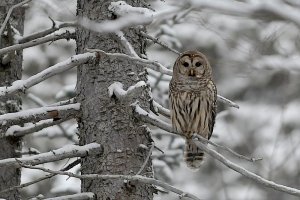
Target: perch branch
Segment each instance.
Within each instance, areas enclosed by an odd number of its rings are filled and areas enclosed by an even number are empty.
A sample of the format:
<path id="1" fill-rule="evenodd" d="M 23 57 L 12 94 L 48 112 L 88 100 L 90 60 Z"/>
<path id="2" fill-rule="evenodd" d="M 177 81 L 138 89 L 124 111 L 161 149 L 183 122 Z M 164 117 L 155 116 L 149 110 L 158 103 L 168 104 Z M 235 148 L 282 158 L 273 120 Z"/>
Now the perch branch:
<path id="1" fill-rule="evenodd" d="M 290 187 L 278 184 L 272 181 L 267 180 L 241 167 L 225 158 L 224 156 L 213 150 L 209 148 L 204 144 L 201 142 L 199 142 L 198 137 L 194 137 L 193 140 L 196 145 L 201 149 L 211 156 L 215 159 L 219 161 L 226 166 L 233 170 L 250 179 L 256 182 L 265 186 L 273 189 L 279 191 L 293 195 L 300 197 L 300 190 Z"/>

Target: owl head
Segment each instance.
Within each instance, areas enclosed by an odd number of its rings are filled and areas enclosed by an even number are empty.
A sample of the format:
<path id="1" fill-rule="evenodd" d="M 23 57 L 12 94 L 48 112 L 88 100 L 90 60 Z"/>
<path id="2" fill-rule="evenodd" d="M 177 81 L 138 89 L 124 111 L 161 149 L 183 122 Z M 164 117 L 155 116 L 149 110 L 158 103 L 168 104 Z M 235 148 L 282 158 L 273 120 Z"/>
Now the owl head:
<path id="1" fill-rule="evenodd" d="M 183 75 L 192 78 L 192 79 L 196 78 L 208 78 L 212 76 L 212 70 L 210 65 L 205 55 L 200 52 L 196 51 L 186 51 L 181 54 L 177 59 L 174 65 L 173 72 L 174 72 L 173 76 Z"/>

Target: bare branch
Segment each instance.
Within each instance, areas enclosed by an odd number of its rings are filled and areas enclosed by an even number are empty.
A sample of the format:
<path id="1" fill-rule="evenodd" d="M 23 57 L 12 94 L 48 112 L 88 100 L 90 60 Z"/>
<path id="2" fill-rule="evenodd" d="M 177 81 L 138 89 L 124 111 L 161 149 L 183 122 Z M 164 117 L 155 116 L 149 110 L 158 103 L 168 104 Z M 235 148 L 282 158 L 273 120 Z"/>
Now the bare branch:
<path id="1" fill-rule="evenodd" d="M 95 194 L 91 192 L 84 192 L 86 193 L 81 193 L 70 195 L 61 196 L 57 197 L 50 198 L 46 198 L 43 200 L 67 200 L 65 199 L 72 200 L 84 200 L 95 199 Z"/>
<path id="2" fill-rule="evenodd" d="M 35 40 L 35 39 L 44 37 L 60 29 L 68 27 L 75 27 L 77 26 L 77 22 L 60 22 L 52 20 L 53 24 L 54 25 L 50 28 L 33 34 L 20 38 L 18 41 L 19 44 L 26 43 L 30 41 Z"/>
<path id="3" fill-rule="evenodd" d="M 0 49 L 0 55 L 6 54 L 11 52 L 21 50 L 29 47 L 36 46 L 40 44 L 45 44 L 43 43 L 51 42 L 62 39 L 67 39 L 67 40 L 76 38 L 75 37 L 75 33 L 67 30 L 65 31 L 60 33 L 56 33 L 40 38 L 24 43 L 20 44 L 17 44 Z"/>
<path id="4" fill-rule="evenodd" d="M 0 29 L 0 48 L 1 46 L 1 40 L 3 32 L 10 17 L 14 9 L 22 6 L 25 4 L 30 2 L 32 0 L 25 0 L 21 2 L 15 5 L 14 5 L 9 9 L 5 19 Z"/>
<path id="5" fill-rule="evenodd" d="M 96 57 L 96 53 L 83 53 L 85 54 L 81 54 L 75 55 L 64 61 L 56 64 L 29 78 L 25 80 L 20 80 L 16 81 L 11 85 L 13 86 L 5 87 L 0 87 L 0 96 L 3 96 L 8 94 L 12 94 L 18 92 L 23 92 L 27 89 L 51 77 L 55 75 L 70 69 L 76 66 L 87 62 Z"/>
<path id="6" fill-rule="evenodd" d="M 9 166 L 11 166 L 20 167 L 20 163 L 22 163 L 28 165 L 35 165 L 61 160 L 68 158 L 80 157 L 84 157 L 91 154 L 91 152 L 93 152 L 97 154 L 102 154 L 101 145 L 96 143 L 91 143 L 83 146 L 71 145 L 66 145 L 62 148 L 45 153 L 43 153 L 36 155 L 27 157 L 19 158 L 11 158 L 0 160 L 0 167 Z"/>
<path id="7" fill-rule="evenodd" d="M 35 166 L 31 166 L 20 163 L 21 166 L 25 168 L 35 169 L 40 170 L 53 174 L 65 175 L 71 177 L 73 177 L 81 179 L 91 179 L 112 180 L 117 179 L 121 180 L 136 181 L 147 184 L 151 184 L 162 187 L 163 188 L 167 190 L 175 193 L 181 196 L 181 197 L 185 197 L 196 200 L 200 200 L 199 198 L 189 193 L 185 192 L 170 185 L 161 181 L 157 180 L 153 178 L 150 178 L 138 175 L 131 176 L 129 175 L 108 175 L 92 174 L 78 175 L 70 172 L 56 171 L 40 167 Z"/>
<path id="8" fill-rule="evenodd" d="M 148 39 L 152 40 L 153 42 L 158 44 L 167 49 L 173 52 L 178 55 L 181 53 L 176 50 L 172 48 L 160 41 L 159 40 L 158 38 L 153 37 L 149 35 L 144 32 L 141 31 L 141 33 L 140 31 L 141 35 Z"/>
<path id="9" fill-rule="evenodd" d="M 9 113 L 1 115 L 0 116 L 0 125 L 1 125 L 0 129 L 4 130 L 6 128 L 15 124 L 23 124 L 23 123 L 39 121 L 46 119 L 52 119 L 57 120 L 64 119 L 68 119 L 76 117 L 78 114 L 78 110 L 80 109 L 80 105 L 81 104 L 77 103 L 76 104 L 72 104 L 60 106 L 47 107 L 36 108 L 32 109 L 24 110 L 14 113 Z M 12 131 L 9 133 L 11 133 L 15 132 L 13 130 L 9 130 Z"/>
<path id="10" fill-rule="evenodd" d="M 286 193 L 297 196 L 300 196 L 300 190 L 275 183 L 271 181 L 265 179 L 241 167 L 225 158 L 224 156 L 213 150 L 209 148 L 204 144 L 201 142 L 199 142 L 198 137 L 194 137 L 193 141 L 198 147 L 214 158 L 219 161 L 226 166 L 235 171 L 252 180 L 267 187 L 272 188 L 272 189 Z"/>

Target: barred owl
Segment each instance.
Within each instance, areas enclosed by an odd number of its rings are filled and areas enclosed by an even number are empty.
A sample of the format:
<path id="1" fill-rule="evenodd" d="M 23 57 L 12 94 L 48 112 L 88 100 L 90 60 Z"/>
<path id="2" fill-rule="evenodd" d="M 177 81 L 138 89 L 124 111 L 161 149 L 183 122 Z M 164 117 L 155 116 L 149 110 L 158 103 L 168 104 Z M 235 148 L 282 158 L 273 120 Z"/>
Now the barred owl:
<path id="1" fill-rule="evenodd" d="M 196 133 L 209 140 L 212 134 L 216 115 L 216 110 L 217 90 L 212 78 L 212 69 L 205 55 L 197 51 L 186 51 L 179 56 L 176 61 L 173 68 L 173 76 L 170 82 L 169 89 L 169 96 L 171 107 L 171 118 L 173 129 L 182 134 L 186 139 L 184 158 L 187 165 L 191 169 L 196 170 L 200 167 L 204 154 L 192 141 L 192 135 Z"/>

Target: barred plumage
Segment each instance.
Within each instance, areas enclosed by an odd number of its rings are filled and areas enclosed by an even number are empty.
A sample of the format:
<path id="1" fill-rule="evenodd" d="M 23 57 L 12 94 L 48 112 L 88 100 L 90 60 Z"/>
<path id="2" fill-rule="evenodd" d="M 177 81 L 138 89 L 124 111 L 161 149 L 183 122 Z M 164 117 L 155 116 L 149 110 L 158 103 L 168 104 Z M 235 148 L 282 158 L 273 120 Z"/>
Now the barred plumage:
<path id="1" fill-rule="evenodd" d="M 216 103 L 217 93 L 215 85 L 212 79 L 212 71 L 209 63 L 205 56 L 201 53 L 196 51 L 187 51 L 180 55 L 174 64 L 173 75 L 170 85 L 169 95 L 171 107 L 171 117 L 173 128 L 178 132 L 182 133 L 186 138 L 185 154 L 184 155 L 187 166 L 192 169 L 199 169 L 201 163 L 203 159 L 204 153 L 192 142 L 191 138 L 194 133 L 198 134 L 207 139 L 209 139 L 213 131 L 213 127 L 215 122 L 216 110 Z"/>

